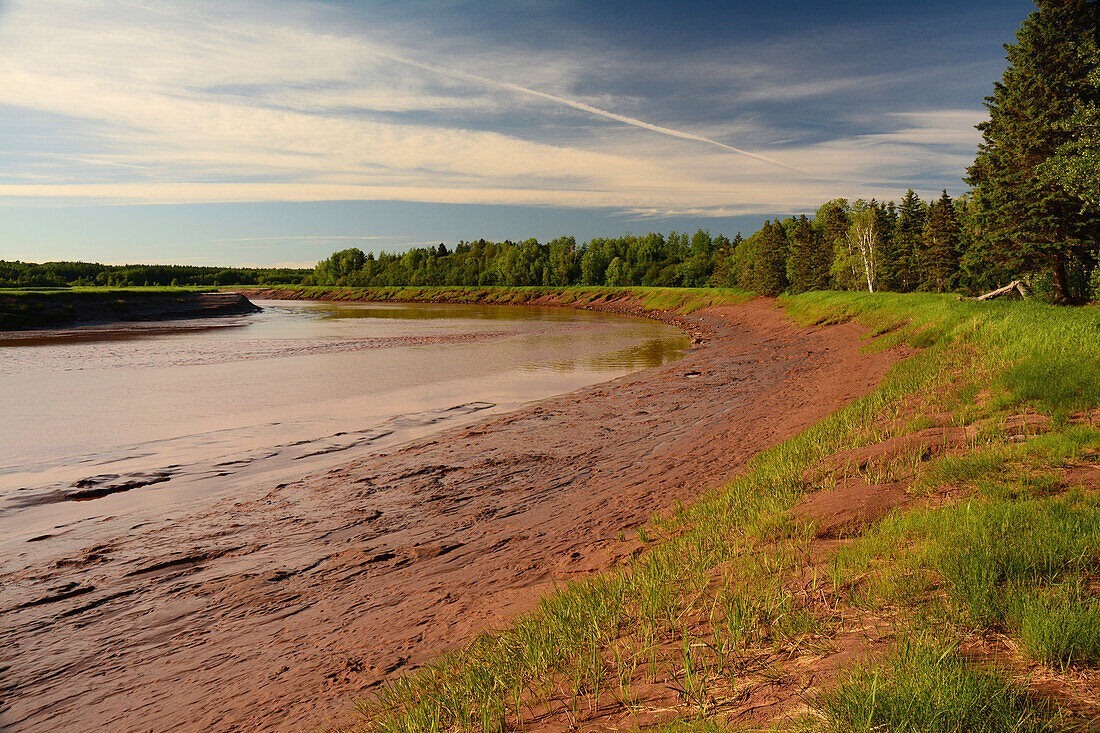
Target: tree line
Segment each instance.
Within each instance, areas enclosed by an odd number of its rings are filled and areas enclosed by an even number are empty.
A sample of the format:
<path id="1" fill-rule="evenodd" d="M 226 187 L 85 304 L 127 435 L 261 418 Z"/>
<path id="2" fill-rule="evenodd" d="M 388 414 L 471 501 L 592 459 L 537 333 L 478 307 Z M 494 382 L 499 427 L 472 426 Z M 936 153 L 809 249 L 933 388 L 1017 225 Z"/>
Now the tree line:
<path id="1" fill-rule="evenodd" d="M 978 293 L 999 286 L 1019 274 L 983 238 L 979 207 L 972 193 L 953 199 L 946 193 L 928 202 L 910 189 L 898 202 L 832 200 L 819 207 L 813 216 L 802 215 L 767 221 L 747 238 L 738 233 L 732 238 L 700 230 L 691 235 L 677 232 L 597 238 L 579 245 L 571 235 L 544 242 L 532 238 L 521 242 L 462 241 L 451 250 L 444 244 L 396 253 L 367 254 L 356 248 L 341 250 L 317 265 L 309 282 L 320 285 L 383 286 L 405 285 L 500 286 L 637 285 L 675 287 L 739 287 L 767 295 L 825 289 L 909 292 L 918 291 Z M 1067 286 L 1072 297 L 1083 298 L 1100 294 L 1100 274 L 1095 247 L 1066 258 Z M 1038 270 L 1028 280 L 1037 294 L 1053 299 L 1056 291 L 1050 270 Z"/>
<path id="2" fill-rule="evenodd" d="M 0 260 L 0 287 L 15 288 L 89 286 L 129 287 L 138 286 L 220 286 L 285 284 L 300 284 L 313 274 L 309 269 L 271 268 L 230 268 L 175 265 L 106 265 L 95 263 L 63 261 L 39 263 Z"/>
<path id="3" fill-rule="evenodd" d="M 311 280 L 322 285 L 602 285 L 737 286 L 770 295 L 816 289 L 979 292 L 1025 278 L 1035 292 L 1058 303 L 1100 297 L 1100 18 L 1099 0 L 1036 0 L 1037 8 L 1021 25 L 1014 44 L 1006 44 L 1008 67 L 985 102 L 990 118 L 978 126 L 983 140 L 965 179 L 972 190 L 954 200 L 945 193 L 926 202 L 910 189 L 898 202 L 832 200 L 819 207 L 814 215 L 770 220 L 747 238 L 676 233 L 597 239 L 578 245 L 571 236 L 549 241 L 460 242 L 452 251 L 443 245 L 400 253 L 365 254 L 356 248 L 339 251 L 317 265 Z"/>

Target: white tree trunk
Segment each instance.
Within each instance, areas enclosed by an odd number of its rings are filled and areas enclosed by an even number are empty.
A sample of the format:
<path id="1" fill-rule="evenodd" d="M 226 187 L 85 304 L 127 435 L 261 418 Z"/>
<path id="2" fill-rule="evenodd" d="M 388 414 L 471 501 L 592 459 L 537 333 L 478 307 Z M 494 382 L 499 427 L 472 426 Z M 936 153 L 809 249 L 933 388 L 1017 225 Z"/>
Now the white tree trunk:
<path id="1" fill-rule="evenodd" d="M 862 259 L 864 272 L 869 292 L 874 292 L 875 282 L 875 242 L 876 236 L 874 220 L 864 222 L 857 222 L 853 224 L 856 242 Z"/>

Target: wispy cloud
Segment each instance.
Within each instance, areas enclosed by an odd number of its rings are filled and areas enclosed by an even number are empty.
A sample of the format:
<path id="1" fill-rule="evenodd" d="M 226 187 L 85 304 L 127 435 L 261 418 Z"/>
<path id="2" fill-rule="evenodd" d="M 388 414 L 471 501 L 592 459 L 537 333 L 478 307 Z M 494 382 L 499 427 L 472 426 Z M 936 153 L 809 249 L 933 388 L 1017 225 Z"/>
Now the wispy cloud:
<path id="1" fill-rule="evenodd" d="M 702 120 L 695 124 L 672 118 L 640 89 L 632 93 L 592 75 L 638 74 L 631 60 L 593 52 L 480 48 L 433 38 L 433 50 L 411 45 L 411 32 L 385 27 L 336 29 L 326 10 L 295 3 L 183 4 L 157 0 L 111 5 L 77 0 L 16 0 L 0 18 L 0 115 L 48 114 L 65 138 L 84 141 L 75 150 L 59 152 L 30 137 L 0 180 L 0 200 L 18 205 L 32 200 L 117 203 L 182 203 L 238 201 L 382 200 L 613 208 L 631 212 L 735 214 L 804 210 L 857 186 L 879 195 L 896 187 L 900 172 L 939 176 L 959 166 L 976 112 L 921 110 L 883 115 L 877 131 L 826 135 L 808 141 L 800 119 L 788 124 L 753 111 L 752 102 L 799 99 L 868 85 L 866 74 L 815 82 L 778 83 L 765 64 L 745 68 L 742 87 L 729 93 L 731 103 L 745 105 L 728 123 Z M 688 65 L 667 71 L 666 86 L 693 73 Z M 874 84 L 889 85 L 889 73 L 872 78 Z M 639 114 L 649 104 L 655 114 Z"/>
<path id="2" fill-rule="evenodd" d="M 584 102 L 510 83 L 492 79 L 455 69 L 449 69 L 394 55 L 387 54 L 387 57 L 405 64 L 439 74 L 460 78 L 538 98 L 641 129 L 675 138 L 708 144 L 730 152 L 785 169 L 806 175 L 811 175 L 806 171 L 773 158 L 741 149 L 698 134 L 653 124 L 642 120 L 603 109 Z"/>

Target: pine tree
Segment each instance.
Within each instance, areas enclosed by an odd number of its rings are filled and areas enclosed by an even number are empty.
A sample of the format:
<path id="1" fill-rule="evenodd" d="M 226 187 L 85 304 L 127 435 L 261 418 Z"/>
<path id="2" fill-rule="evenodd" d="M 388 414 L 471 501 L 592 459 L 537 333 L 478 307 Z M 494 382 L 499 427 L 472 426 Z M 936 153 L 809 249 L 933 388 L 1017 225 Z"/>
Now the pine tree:
<path id="1" fill-rule="evenodd" d="M 960 227 L 953 202 L 944 189 L 941 198 L 929 206 L 923 231 L 923 245 L 920 260 L 924 286 L 931 290 L 943 292 L 949 288 L 951 279 L 957 273 L 959 261 L 958 250 Z"/>
<path id="2" fill-rule="evenodd" d="M 1073 139 L 1066 123 L 1083 104 L 1100 102 L 1096 86 L 1087 83 L 1091 68 L 1087 55 L 1080 54 L 1081 48 L 1096 45 L 1100 27 L 1100 3 L 1096 0 L 1037 0 L 1038 10 L 1030 14 L 1016 34 L 1017 43 L 1006 45 L 1008 66 L 986 102 L 991 119 L 978 125 L 984 139 L 967 176 L 981 209 L 982 227 L 994 244 L 989 253 L 1022 274 L 1048 267 L 1052 274 L 1055 301 L 1064 303 L 1070 299 L 1066 262 L 1086 255 L 1087 244 L 1100 234 L 1100 212 L 1082 210 L 1081 201 L 1043 173 L 1045 164 Z"/>
<path id="3" fill-rule="evenodd" d="M 901 292 L 909 292 L 916 288 L 920 282 L 917 270 L 917 254 L 921 246 L 925 210 L 925 206 L 920 197 L 910 188 L 903 197 L 897 208 L 897 217 L 896 222 L 888 238 L 888 247 L 890 251 L 890 267 L 887 276 L 889 289 Z"/>
<path id="4" fill-rule="evenodd" d="M 1062 127 L 1069 135 L 1069 140 L 1059 148 L 1055 155 L 1041 166 L 1041 173 L 1046 179 L 1059 185 L 1070 194 L 1080 198 L 1085 205 L 1100 208 L 1100 100 L 1100 44 L 1095 40 L 1082 46 L 1078 53 L 1092 70 L 1086 78 L 1087 88 L 1082 90 L 1080 102 Z"/>
<path id="5" fill-rule="evenodd" d="M 790 230 L 789 253 L 786 268 L 790 289 L 794 292 L 803 292 L 820 288 L 824 285 L 819 283 L 818 266 L 820 243 L 817 234 L 806 216 L 802 215 Z"/>
<path id="6" fill-rule="evenodd" d="M 730 258 L 733 244 L 724 235 L 720 235 L 713 240 L 714 247 L 713 266 L 710 284 L 715 287 L 728 287 L 730 278 Z"/>
<path id="7" fill-rule="evenodd" d="M 777 220 L 774 224 L 766 220 L 759 234 L 753 266 L 753 290 L 764 295 L 775 296 L 784 291 L 788 284 L 786 272 L 787 243 L 782 226 Z"/>
<path id="8" fill-rule="evenodd" d="M 894 201 L 889 201 L 886 205 L 880 208 L 879 222 L 881 227 L 882 249 L 880 264 L 881 281 L 880 285 L 882 290 L 898 291 L 898 282 L 900 274 L 898 258 L 894 248 L 895 234 L 899 217 L 897 206 Z"/>

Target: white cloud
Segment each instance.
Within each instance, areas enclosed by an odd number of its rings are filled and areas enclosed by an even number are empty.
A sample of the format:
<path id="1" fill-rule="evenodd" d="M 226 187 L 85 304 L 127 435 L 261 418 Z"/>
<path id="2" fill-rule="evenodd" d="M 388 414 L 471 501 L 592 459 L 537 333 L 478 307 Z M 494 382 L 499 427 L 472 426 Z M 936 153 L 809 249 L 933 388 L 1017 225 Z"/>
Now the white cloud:
<path id="1" fill-rule="evenodd" d="M 216 201 L 313 201 L 347 199 L 599 207 L 721 215 L 807 209 L 840 193 L 838 187 L 856 182 L 884 188 L 904 168 L 943 169 L 957 165 L 975 113 L 960 111 L 897 113 L 888 117 L 894 131 L 764 151 L 737 144 L 739 139 L 774 139 L 776 132 L 749 118 L 694 128 L 638 118 L 638 98 L 620 99 L 608 94 L 577 95 L 575 80 L 601 66 L 599 59 L 532 51 L 518 60 L 505 49 L 448 49 L 446 62 L 389 41 L 396 32 L 380 27 L 375 34 L 333 30 L 297 5 L 146 2 L 110 6 L 84 0 L 37 0 L 12 3 L 0 18 L 0 105 L 63 117 L 70 129 L 96 144 L 68 155 L 45 150 L 19 151 L 41 164 L 8 170 L 0 185 L 0 200 L 81 200 L 114 203 L 182 203 Z M 794 84 L 783 89 L 764 83 L 766 68 L 744 70 L 761 85 L 741 95 L 806 96 L 822 85 Z M 824 86 L 836 90 L 860 81 L 841 79 Z"/>

